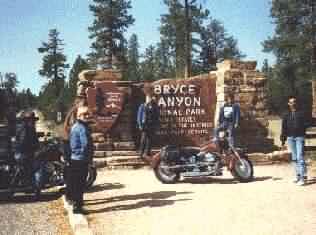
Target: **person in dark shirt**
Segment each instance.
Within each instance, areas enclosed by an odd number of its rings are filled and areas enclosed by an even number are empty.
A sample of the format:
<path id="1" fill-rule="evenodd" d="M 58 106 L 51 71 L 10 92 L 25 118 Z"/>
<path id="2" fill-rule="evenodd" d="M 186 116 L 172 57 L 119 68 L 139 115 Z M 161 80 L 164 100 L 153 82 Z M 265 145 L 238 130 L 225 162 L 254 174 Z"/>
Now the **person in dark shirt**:
<path id="1" fill-rule="evenodd" d="M 146 98 L 146 102 L 140 105 L 138 109 L 137 118 L 137 123 L 138 127 L 141 132 L 140 149 L 140 157 L 143 159 L 149 160 L 150 154 L 151 156 L 152 141 L 154 137 L 156 131 L 159 126 L 159 108 L 157 104 L 153 98 L 149 95 Z"/>
<path id="2" fill-rule="evenodd" d="M 36 181 L 33 174 L 34 172 L 34 162 L 35 164 L 34 156 L 39 147 L 39 141 L 37 136 L 35 123 L 38 119 L 33 111 L 25 111 L 22 115 L 22 121 L 16 131 L 15 154 L 15 159 L 19 164 L 21 163 L 25 168 L 27 178 L 26 180 L 30 182 L 33 186 L 35 190 L 40 190 L 36 187 Z M 36 191 L 37 195 L 40 192 Z"/>
<path id="3" fill-rule="evenodd" d="M 295 96 L 290 96 L 288 100 L 289 111 L 285 114 L 282 120 L 282 126 L 280 139 L 283 146 L 286 141 L 291 152 L 293 162 L 295 167 L 296 177 L 294 181 L 298 185 L 304 185 L 306 176 L 307 174 L 305 161 L 304 156 L 304 152 L 305 130 L 307 125 L 304 114 L 301 110 L 298 109 L 297 100 Z"/>
<path id="4" fill-rule="evenodd" d="M 227 94 L 229 95 L 225 97 L 225 103 L 221 108 L 219 113 L 219 117 L 217 127 L 215 130 L 215 139 L 219 138 L 218 137 L 219 130 L 223 129 L 228 131 L 228 140 L 230 145 L 233 146 L 235 145 L 235 130 L 239 127 L 240 119 L 240 109 L 239 105 L 235 102 L 234 95 L 232 94 Z"/>

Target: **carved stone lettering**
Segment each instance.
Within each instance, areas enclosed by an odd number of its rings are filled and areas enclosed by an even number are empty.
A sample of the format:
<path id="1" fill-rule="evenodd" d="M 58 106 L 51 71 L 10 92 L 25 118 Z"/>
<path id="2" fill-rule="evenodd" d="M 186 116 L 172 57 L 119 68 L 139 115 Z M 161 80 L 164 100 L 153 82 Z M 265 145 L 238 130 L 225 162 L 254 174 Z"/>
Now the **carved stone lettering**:
<path id="1" fill-rule="evenodd" d="M 158 145 L 172 144 L 185 145 L 198 145 L 207 140 L 210 139 L 213 134 L 215 109 L 216 107 L 216 79 L 207 75 L 206 76 L 187 79 L 182 79 L 178 80 L 172 79 L 166 79 L 157 81 L 152 84 L 155 98 L 157 103 L 160 108 L 160 128 L 157 134 Z"/>

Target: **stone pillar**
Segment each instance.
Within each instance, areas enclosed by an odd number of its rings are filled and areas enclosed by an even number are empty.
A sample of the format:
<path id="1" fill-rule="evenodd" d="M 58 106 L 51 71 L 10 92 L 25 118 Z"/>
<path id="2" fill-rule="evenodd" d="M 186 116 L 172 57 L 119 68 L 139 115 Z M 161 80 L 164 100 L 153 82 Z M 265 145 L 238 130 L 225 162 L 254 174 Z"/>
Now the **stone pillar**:
<path id="1" fill-rule="evenodd" d="M 313 99 L 312 106 L 312 117 L 315 118 L 316 118 L 316 82 L 314 79 L 312 82 L 312 95 Z"/>
<path id="2" fill-rule="evenodd" d="M 217 85 L 216 89 L 217 97 L 217 103 L 215 119 L 215 124 L 217 121 L 220 107 L 224 104 L 224 100 L 226 95 L 231 92 L 235 94 L 235 101 L 240 104 L 241 114 L 241 126 L 239 132 L 239 138 L 237 139 L 237 143 L 254 151 L 258 150 L 263 151 L 272 146 L 272 141 L 267 140 L 267 133 L 268 122 L 267 118 L 268 112 L 266 102 L 267 104 L 266 85 L 266 78 L 263 73 L 256 70 L 256 61 L 248 61 L 226 60 L 221 63 L 217 64 L 218 71 L 212 71 L 211 74 L 216 74 L 217 78 Z"/>

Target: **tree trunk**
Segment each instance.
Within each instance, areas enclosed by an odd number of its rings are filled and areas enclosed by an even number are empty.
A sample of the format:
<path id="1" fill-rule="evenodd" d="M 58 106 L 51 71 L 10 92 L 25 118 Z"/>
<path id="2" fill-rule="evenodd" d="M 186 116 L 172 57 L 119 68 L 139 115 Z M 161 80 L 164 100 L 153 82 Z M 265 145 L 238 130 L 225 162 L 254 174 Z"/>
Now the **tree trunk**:
<path id="1" fill-rule="evenodd" d="M 185 0 L 185 39 L 185 46 L 184 44 L 185 52 L 185 73 L 184 71 L 185 78 L 188 78 L 191 74 L 191 55 L 190 51 L 191 47 L 190 44 L 190 40 L 191 30 L 190 32 L 191 21 L 189 13 L 189 5 L 188 0 Z"/>

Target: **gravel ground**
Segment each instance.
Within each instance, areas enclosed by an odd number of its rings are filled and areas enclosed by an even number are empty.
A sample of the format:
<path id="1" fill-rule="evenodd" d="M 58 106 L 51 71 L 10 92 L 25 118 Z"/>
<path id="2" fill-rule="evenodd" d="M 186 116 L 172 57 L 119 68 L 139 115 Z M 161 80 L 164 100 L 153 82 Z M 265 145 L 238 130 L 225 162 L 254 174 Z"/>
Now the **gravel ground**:
<path id="1" fill-rule="evenodd" d="M 240 183 L 233 181 L 229 173 L 225 173 L 223 177 L 198 179 L 188 179 L 175 185 L 166 185 L 159 183 L 150 169 L 103 171 L 99 173 L 95 188 L 90 192 L 85 194 L 85 207 L 89 213 L 88 218 L 89 224 L 94 234 L 119 235 L 203 235 L 284 235 L 316 235 L 316 177 L 310 174 L 308 184 L 304 186 L 296 186 L 293 182 L 293 169 L 288 165 L 271 165 L 255 167 L 255 180 L 250 183 Z"/>
<path id="2" fill-rule="evenodd" d="M 72 235 L 71 228 L 68 222 L 68 219 L 65 214 L 60 196 L 55 193 L 45 192 L 45 194 L 39 202 L 34 202 L 31 194 L 19 194 L 15 195 L 14 199 L 10 201 L 0 201 L 0 218 L 1 216 L 0 231 L 1 235 L 16 235 L 20 234 L 27 235 L 60 235 L 58 234 L 67 235 Z"/>
<path id="3" fill-rule="evenodd" d="M 0 197 L 0 216 L 1 220 L 0 227 L 0 235 L 66 235 L 73 235 L 71 228 L 60 197 L 61 195 L 55 193 L 53 188 L 51 192 L 45 192 L 40 202 L 34 202 L 31 194 L 17 194 L 12 201 L 1 201 L 1 194 Z M 46 132 L 50 130 L 47 122 L 40 120 L 37 124 L 38 131 L 44 131 Z M 36 111 L 36 115 L 42 118 L 42 114 L 38 111 Z"/>

